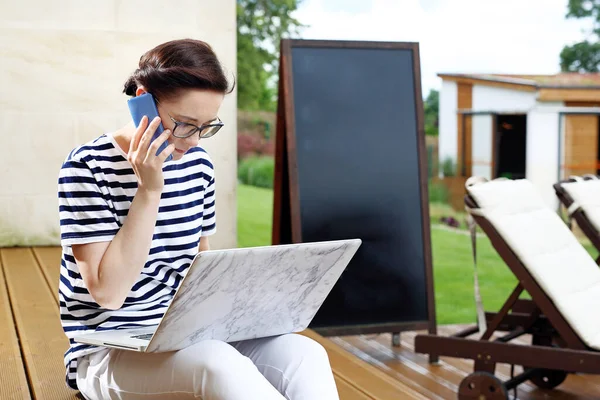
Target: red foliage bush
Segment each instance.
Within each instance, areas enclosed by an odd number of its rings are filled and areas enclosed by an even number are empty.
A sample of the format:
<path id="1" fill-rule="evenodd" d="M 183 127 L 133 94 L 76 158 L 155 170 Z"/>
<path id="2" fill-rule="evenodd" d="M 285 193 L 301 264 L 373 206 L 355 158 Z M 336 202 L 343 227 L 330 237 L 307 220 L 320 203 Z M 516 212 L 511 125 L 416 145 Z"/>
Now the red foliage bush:
<path id="1" fill-rule="evenodd" d="M 273 156 L 275 152 L 275 142 L 272 138 L 271 140 L 265 142 L 265 143 L 262 150 L 264 152 L 261 154 L 265 155 L 268 155 Z"/>
<path id="2" fill-rule="evenodd" d="M 266 140 L 258 135 L 245 132 L 239 132 L 237 136 L 237 153 L 238 161 L 254 155 L 274 155 L 274 139 Z"/>

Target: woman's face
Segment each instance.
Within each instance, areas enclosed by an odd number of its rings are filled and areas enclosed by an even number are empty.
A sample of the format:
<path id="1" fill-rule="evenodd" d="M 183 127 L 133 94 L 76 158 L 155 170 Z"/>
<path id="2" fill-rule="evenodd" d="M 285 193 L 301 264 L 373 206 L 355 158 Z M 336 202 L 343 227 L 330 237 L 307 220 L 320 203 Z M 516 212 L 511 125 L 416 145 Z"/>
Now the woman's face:
<path id="1" fill-rule="evenodd" d="M 175 127 L 173 120 L 194 125 L 200 127 L 211 122 L 217 118 L 218 111 L 224 98 L 224 94 L 216 92 L 204 90 L 189 89 L 181 92 L 182 93 L 170 100 L 163 100 L 157 105 L 160 117 L 164 128 L 173 131 Z M 179 160 L 191 148 L 197 146 L 200 139 L 198 130 L 194 134 L 186 138 L 179 138 L 171 135 L 168 141 L 174 144 L 175 149 L 172 154 L 174 160 Z M 186 128 L 192 128 L 187 125 Z"/>

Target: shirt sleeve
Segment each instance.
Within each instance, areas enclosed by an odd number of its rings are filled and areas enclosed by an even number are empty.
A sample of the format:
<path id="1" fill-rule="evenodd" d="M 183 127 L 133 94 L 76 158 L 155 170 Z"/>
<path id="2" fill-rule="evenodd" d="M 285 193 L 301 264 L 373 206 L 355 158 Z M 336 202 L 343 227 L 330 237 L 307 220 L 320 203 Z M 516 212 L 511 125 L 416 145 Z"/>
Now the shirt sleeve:
<path id="1" fill-rule="evenodd" d="M 207 186 L 204 196 L 203 209 L 203 214 L 202 231 L 201 236 L 206 236 L 213 235 L 216 231 L 216 215 L 215 198 L 216 200 L 215 180 L 214 175 L 211 180 Z"/>
<path id="2" fill-rule="evenodd" d="M 58 181 L 58 191 L 61 245 L 81 244 L 95 242 L 111 241 L 117 233 L 120 227 L 115 214 L 107 201 L 108 193 L 101 190 L 101 185 L 96 179 L 91 169 L 85 162 L 76 160 L 67 160 L 61 168 Z"/>

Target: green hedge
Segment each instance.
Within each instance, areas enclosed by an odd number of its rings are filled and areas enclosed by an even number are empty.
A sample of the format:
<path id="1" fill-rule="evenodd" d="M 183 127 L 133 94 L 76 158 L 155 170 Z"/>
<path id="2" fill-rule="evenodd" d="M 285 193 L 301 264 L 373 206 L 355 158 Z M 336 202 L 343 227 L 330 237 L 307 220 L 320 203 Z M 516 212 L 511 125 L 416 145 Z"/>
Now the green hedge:
<path id="1" fill-rule="evenodd" d="M 440 183 L 435 183 L 430 181 L 429 186 L 429 201 L 433 203 L 447 204 L 449 200 L 449 193 L 447 187 Z"/>
<path id="2" fill-rule="evenodd" d="M 241 183 L 258 187 L 269 188 L 273 188 L 274 172 L 274 161 L 273 157 L 258 157 L 254 156 L 243 159 L 239 162 L 238 171 L 238 178 Z"/>

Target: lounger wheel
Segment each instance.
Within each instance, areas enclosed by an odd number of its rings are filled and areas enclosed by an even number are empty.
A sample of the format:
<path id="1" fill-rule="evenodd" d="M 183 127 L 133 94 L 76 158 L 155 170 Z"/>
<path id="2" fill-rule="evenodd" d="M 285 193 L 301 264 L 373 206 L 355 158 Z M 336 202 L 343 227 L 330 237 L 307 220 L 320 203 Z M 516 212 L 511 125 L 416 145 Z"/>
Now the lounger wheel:
<path id="1" fill-rule="evenodd" d="M 537 369 L 536 373 L 532 376 L 529 380 L 538 387 L 544 389 L 552 389 L 563 383 L 569 373 L 561 370 L 541 369 Z M 532 340 L 532 345 L 541 345 L 543 346 L 558 347 L 553 344 L 551 339 L 547 337 L 537 335 L 533 335 Z M 525 367 L 524 370 L 531 370 L 532 368 Z"/>
<path id="2" fill-rule="evenodd" d="M 485 372 L 474 372 L 466 377 L 462 380 L 459 387 L 458 398 L 460 400 L 505 400 L 509 398 L 508 393 L 502 382 L 492 374 Z"/>
<path id="3" fill-rule="evenodd" d="M 538 387 L 542 389 L 553 389 L 558 386 L 564 382 L 568 374 L 567 372 L 560 370 L 542 369 L 538 369 L 537 371 L 529 380 Z M 526 370 L 531 368 L 525 368 Z"/>

